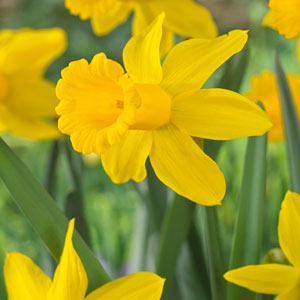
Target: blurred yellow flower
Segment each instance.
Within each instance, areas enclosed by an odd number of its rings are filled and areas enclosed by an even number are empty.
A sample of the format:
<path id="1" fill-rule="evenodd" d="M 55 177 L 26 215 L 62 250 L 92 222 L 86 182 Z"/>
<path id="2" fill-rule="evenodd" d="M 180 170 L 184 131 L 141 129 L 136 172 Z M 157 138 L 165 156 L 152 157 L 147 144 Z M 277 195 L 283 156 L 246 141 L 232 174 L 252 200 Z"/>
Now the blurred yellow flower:
<path id="1" fill-rule="evenodd" d="M 63 30 L 57 28 L 52 29 L 36 30 L 26 29 L 15 31 L 5 30 L 0 32 L 0 132 L 10 132 L 21 137 L 36 139 L 50 139 L 55 138 L 60 135 L 56 125 L 50 123 L 47 119 L 56 117 L 55 108 L 58 102 L 55 92 L 55 85 L 42 77 L 45 72 L 48 65 L 66 49 L 66 36 Z"/>
<path id="2" fill-rule="evenodd" d="M 280 35 L 284 35 L 286 39 L 292 39 L 300 37 L 300 4 L 299 0 L 270 0 L 269 5 L 270 9 L 263 21 L 263 25 L 271 28 L 278 31 Z M 298 41 L 297 51 L 298 57 L 300 63 L 300 41 Z"/>
<path id="3" fill-rule="evenodd" d="M 195 202 L 206 205 L 220 204 L 225 192 L 225 183 L 223 175 L 216 164 L 196 145 L 191 136 L 210 139 L 223 140 L 247 136 L 264 134 L 272 125 L 267 114 L 254 103 L 234 92 L 222 89 L 200 89 L 213 72 L 230 57 L 241 50 L 247 41 L 247 32 L 239 30 L 232 31 L 227 35 L 212 39 L 194 39 L 185 41 L 172 48 L 161 67 L 159 51 L 164 14 L 161 14 L 143 33 L 132 38 L 125 47 L 123 57 L 126 73 L 120 64 L 109 59 L 102 53 L 95 56 L 90 64 L 84 59 L 70 63 L 62 72 L 62 77 L 57 86 L 57 96 L 61 100 L 56 110 L 60 116 L 58 124 L 60 130 L 70 136 L 74 149 L 85 154 L 94 153 L 101 154 L 103 167 L 114 183 L 124 183 L 131 179 L 141 182 L 146 176 L 145 162 L 148 156 L 156 174 L 161 181 L 179 194 Z"/>
<path id="4" fill-rule="evenodd" d="M 279 235 L 279 243 L 284 253 L 291 264 L 292 265 L 272 264 L 266 264 L 254 266 L 247 266 L 227 272 L 224 276 L 226 280 L 233 283 L 249 289 L 255 292 L 267 294 L 278 295 L 277 300 L 296 300 L 300 299 L 300 223 L 300 195 L 292 192 L 287 192 L 280 212 L 278 229 Z"/>
<path id="5" fill-rule="evenodd" d="M 28 257 L 19 253 L 11 253 L 6 256 L 4 267 L 4 277 L 8 295 L 8 299 L 25 299 L 56 300 L 60 299 L 67 300 L 116 300 L 137 300 L 141 299 L 146 300 L 160 300 L 164 283 L 165 280 L 153 273 L 147 272 L 140 272 L 120 278 L 106 284 L 85 296 L 88 284 L 87 276 L 83 265 L 72 244 L 72 238 L 74 227 L 74 219 L 70 221 L 63 252 L 58 266 L 55 272 L 53 281 Z"/>
<path id="6" fill-rule="evenodd" d="M 283 122 L 281 108 L 279 93 L 275 74 L 268 71 L 263 71 L 260 75 L 256 75 L 252 77 L 251 84 L 251 91 L 244 96 L 255 102 L 260 100 L 263 104 L 267 113 L 270 115 L 273 125 L 271 129 L 268 133 L 268 138 L 269 142 L 274 143 L 282 141 L 284 139 L 284 135 Z M 300 121 L 300 76 L 289 74 L 288 73 L 287 77 L 298 115 Z"/>
<path id="7" fill-rule="evenodd" d="M 132 25 L 132 29 L 133 35 L 140 34 L 161 12 L 166 11 L 166 20 L 164 26 L 161 48 L 161 53 L 164 54 L 170 49 L 174 42 L 174 32 L 185 37 L 196 37 L 211 38 L 217 36 L 217 28 L 208 10 L 195 2 L 194 0 L 157 0 L 153 1 L 145 0 L 90 0 L 86 1 L 78 0 L 65 0 L 65 4 L 72 14 L 79 15 L 81 19 L 85 20 L 90 18 L 94 32 L 98 35 L 103 35 L 108 33 L 128 18 L 129 15 L 133 10 L 134 14 Z"/>

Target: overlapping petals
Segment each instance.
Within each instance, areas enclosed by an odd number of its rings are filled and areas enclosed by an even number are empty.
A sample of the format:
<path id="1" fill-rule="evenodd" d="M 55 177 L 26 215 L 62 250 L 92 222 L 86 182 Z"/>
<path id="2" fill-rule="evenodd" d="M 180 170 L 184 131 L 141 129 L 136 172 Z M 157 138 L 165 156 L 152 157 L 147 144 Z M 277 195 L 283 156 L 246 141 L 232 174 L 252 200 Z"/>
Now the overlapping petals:
<path id="1" fill-rule="evenodd" d="M 64 249 L 59 263 L 54 275 L 53 281 L 36 265 L 27 257 L 19 253 L 14 253 L 8 254 L 5 260 L 4 271 L 5 282 L 9 299 L 25 299 L 32 300 L 43 299 L 51 300 L 55 299 L 74 300 L 103 300 L 108 299 L 131 300 L 137 300 L 141 299 L 150 300 L 160 300 L 165 280 L 153 273 L 149 272 L 140 272 L 129 275 L 108 283 L 97 289 L 85 297 L 88 283 L 86 273 L 83 265 L 73 246 L 72 239 L 74 228 L 74 218 L 69 223 L 68 231 L 66 235 Z"/>
<path id="2" fill-rule="evenodd" d="M 155 1 L 137 0 L 90 0 L 86 1 L 76 0 L 65 0 L 65 4 L 72 14 L 79 15 L 81 19 L 86 19 L 91 18 L 93 30 L 96 34 L 101 35 L 108 33 L 121 23 L 125 21 L 132 10 L 134 13 L 132 28 L 133 35 L 141 34 L 151 23 L 158 15 L 165 11 L 167 15 L 165 25 L 163 29 L 163 39 L 161 47 L 161 54 L 165 55 L 174 43 L 174 33 L 189 37 L 195 37 L 212 38 L 217 36 L 218 31 L 215 23 L 209 11 L 192 0 L 161 0 Z"/>
<path id="3" fill-rule="evenodd" d="M 278 229 L 279 233 L 279 239 L 280 245 L 284 253 L 291 263 L 293 265 L 269 264 L 254 266 L 248 266 L 227 272 L 224 276 L 226 280 L 249 289 L 255 292 L 278 295 L 275 300 L 295 300 L 299 299 L 300 291 L 300 287 L 299 283 L 300 277 L 300 268 L 299 270 L 300 258 L 299 252 L 300 246 L 299 238 L 300 226 L 300 196 L 299 194 L 288 191 L 282 204 L 282 207 L 280 212 Z"/>
<path id="4" fill-rule="evenodd" d="M 70 136 L 75 149 L 84 153 L 94 152 L 102 155 L 103 167 L 114 182 L 121 183 L 131 179 L 139 181 L 145 178 L 146 172 L 144 164 L 148 156 L 159 179 L 179 194 L 200 204 L 211 205 L 220 204 L 225 192 L 225 179 L 217 165 L 196 145 L 191 136 L 203 138 L 226 139 L 263 134 L 272 126 L 269 117 L 260 108 L 245 97 L 229 91 L 217 89 L 199 90 L 211 74 L 230 57 L 241 50 L 247 41 L 247 32 L 239 30 L 233 31 L 226 35 L 213 39 L 195 39 L 181 43 L 172 49 L 161 67 L 159 54 L 164 16 L 162 12 L 147 28 L 144 32 L 132 38 L 125 47 L 123 55 L 125 68 L 128 74 L 124 75 L 121 68 L 114 80 L 108 79 L 116 73 L 109 65 L 117 64 L 105 58 L 106 64 L 96 56 L 89 66 L 86 61 L 73 62 L 62 73 L 62 78 L 58 83 L 57 94 L 61 101 L 57 111 L 60 116 L 59 128 Z M 101 142 L 100 135 L 116 125 L 121 116 L 125 114 L 126 95 L 131 95 L 133 106 L 132 117 L 121 132 L 112 140 L 106 136 L 105 146 L 97 147 Z M 126 80 L 131 80 L 129 91 L 120 82 L 124 76 L 129 76 Z M 109 123 L 100 122 L 106 118 Z M 98 71 L 93 73 L 92 68 Z"/>

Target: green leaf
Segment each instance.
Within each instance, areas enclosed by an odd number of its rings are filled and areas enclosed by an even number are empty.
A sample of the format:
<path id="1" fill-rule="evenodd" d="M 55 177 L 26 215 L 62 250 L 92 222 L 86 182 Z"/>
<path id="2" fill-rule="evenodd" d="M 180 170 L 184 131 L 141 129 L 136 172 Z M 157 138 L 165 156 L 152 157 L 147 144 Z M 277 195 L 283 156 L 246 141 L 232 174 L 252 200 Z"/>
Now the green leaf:
<path id="1" fill-rule="evenodd" d="M 192 202 L 176 194 L 167 212 L 162 229 L 156 265 L 156 273 L 167 279 L 164 290 L 168 298 L 172 298 L 172 291 L 179 254 L 182 246 L 186 240 L 188 235 L 191 223 L 193 219 L 195 207 L 195 203 Z"/>
<path id="2" fill-rule="evenodd" d="M 63 214 L 54 201 L 45 190 L 24 164 L 5 143 L 1 138 L 0 141 L 0 176 L 7 187 L 13 198 L 25 216 L 32 225 L 55 259 L 59 260 L 63 247 L 68 224 L 68 220 Z M 111 280 L 106 273 L 98 260 L 91 251 L 77 232 L 75 232 L 73 237 L 74 245 L 86 269 L 89 281 L 89 292 Z"/>
<path id="3" fill-rule="evenodd" d="M 239 204 L 238 213 L 236 221 L 230 265 L 229 270 L 234 269 L 245 265 L 258 264 L 260 261 L 263 233 L 264 213 L 266 181 L 266 163 L 267 141 L 267 135 L 256 137 L 250 137 L 248 140 L 241 191 L 239 199 Z M 256 294 L 235 285 L 228 283 L 227 288 L 227 299 L 232 300 L 244 300 L 256 299 Z"/>
<path id="4" fill-rule="evenodd" d="M 282 111 L 283 116 L 284 128 L 285 135 L 289 162 L 289 168 L 291 184 L 291 189 L 295 192 L 300 193 L 300 128 L 299 121 L 293 99 L 286 77 L 281 65 L 279 59 L 277 55 L 275 55 L 275 59 L 276 75 L 279 89 Z"/>

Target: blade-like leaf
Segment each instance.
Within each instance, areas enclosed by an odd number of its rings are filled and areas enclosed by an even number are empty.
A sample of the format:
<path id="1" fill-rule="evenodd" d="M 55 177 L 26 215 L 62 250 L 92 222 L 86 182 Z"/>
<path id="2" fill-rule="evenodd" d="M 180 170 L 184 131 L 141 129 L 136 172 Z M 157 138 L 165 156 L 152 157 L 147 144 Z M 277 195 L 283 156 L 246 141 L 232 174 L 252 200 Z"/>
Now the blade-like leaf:
<path id="1" fill-rule="evenodd" d="M 5 143 L 1 138 L 0 141 L 0 177 L 3 181 L 17 204 L 25 216 L 32 225 L 49 250 L 56 260 L 59 260 L 63 248 L 65 235 L 67 230 L 68 220 L 63 214 L 54 201 L 45 190 L 24 164 Z M 104 284 L 110 280 L 100 263 L 76 231 L 74 234 L 74 245 L 87 271 L 89 282 L 89 291 L 90 291 Z"/>
<path id="2" fill-rule="evenodd" d="M 267 140 L 267 135 L 256 137 L 249 137 L 244 167 L 244 171 L 239 203 L 238 213 L 236 221 L 230 265 L 229 270 L 234 269 L 245 265 L 258 264 L 260 260 L 263 234 L 264 211 L 266 180 L 266 162 Z M 234 300 L 238 300 L 243 299 L 248 300 L 256 299 L 256 294 L 232 284 L 228 283 L 227 288 L 227 299 Z"/>
<path id="3" fill-rule="evenodd" d="M 176 194 L 173 201 L 169 207 L 164 221 L 161 234 L 159 247 L 156 266 L 156 273 L 161 276 L 167 279 L 164 290 L 168 298 L 172 298 L 172 288 L 178 259 L 182 245 L 186 241 L 193 218 L 195 207 L 194 203 Z"/>
<path id="4" fill-rule="evenodd" d="M 292 191 L 300 193 L 300 128 L 299 121 L 293 99 L 286 77 L 279 60 L 278 56 L 276 54 L 275 59 L 276 75 L 279 89 L 282 111 L 287 149 L 288 153 L 289 167 L 291 186 Z"/>

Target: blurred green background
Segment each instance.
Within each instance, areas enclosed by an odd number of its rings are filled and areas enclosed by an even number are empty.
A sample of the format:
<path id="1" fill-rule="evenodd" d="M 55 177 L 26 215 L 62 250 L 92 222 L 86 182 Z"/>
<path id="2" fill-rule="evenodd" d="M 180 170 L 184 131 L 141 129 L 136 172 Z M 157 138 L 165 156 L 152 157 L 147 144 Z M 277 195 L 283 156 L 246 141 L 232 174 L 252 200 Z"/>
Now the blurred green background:
<path id="1" fill-rule="evenodd" d="M 88 223 L 93 249 L 102 261 L 107 270 L 114 277 L 126 272 L 131 272 L 140 266 L 137 262 L 142 245 L 143 235 L 142 231 L 145 211 L 144 201 L 135 184 L 114 185 L 103 171 L 100 161 L 94 157 L 84 158 L 84 168 L 82 178 L 84 184 L 85 198 L 84 212 Z M 90 61 L 96 53 L 103 51 L 111 58 L 121 62 L 122 49 L 130 37 L 130 19 L 108 35 L 103 37 L 98 37 L 93 34 L 89 21 L 81 21 L 78 17 L 70 15 L 64 7 L 63 0 L 0 0 L 0 29 L 12 28 L 16 29 L 25 27 L 40 28 L 61 27 L 65 29 L 68 35 L 69 46 L 64 55 L 51 65 L 46 76 L 55 83 L 59 78 L 61 69 L 68 65 L 70 61 L 85 58 Z M 250 29 L 248 46 L 250 50 L 250 61 L 240 92 L 248 91 L 251 76 L 260 73 L 263 69 L 273 70 L 273 52 L 276 48 L 280 54 L 285 71 L 297 73 L 299 68 L 296 58 L 296 41 L 288 41 L 270 29 L 261 27 L 261 22 L 267 10 L 267 0 L 222 1 L 204 0 L 198 2 L 209 7 L 222 33 L 232 29 Z M 49 263 L 43 246 L 14 203 L 3 185 L 0 181 L 0 256 L 12 251 L 17 251 L 28 255 L 50 272 Z M 225 142 L 218 157 L 218 163 L 225 175 L 227 183 L 227 193 L 222 206 L 218 208 L 225 252 L 229 256 L 243 169 L 243 162 L 245 153 L 246 139 Z M 285 143 L 269 145 L 268 152 L 268 175 L 265 220 L 265 233 L 263 249 L 263 255 L 271 248 L 278 246 L 277 235 L 278 214 L 283 197 L 289 186 Z M 4 134 L 4 138 L 42 183 L 45 183 L 51 142 L 34 142 L 17 138 Z M 65 198 L 71 188 L 65 157 L 60 157 L 56 172 L 57 182 L 56 200 L 63 210 L 65 206 Z M 215 86 L 222 75 L 223 67 L 212 76 L 207 86 Z M 151 254 L 155 249 L 155 242 L 149 245 Z M 145 264 L 151 269 L 151 258 Z M 145 183 L 140 183 L 139 188 L 143 190 Z M 201 224 L 200 212 L 198 218 Z"/>

